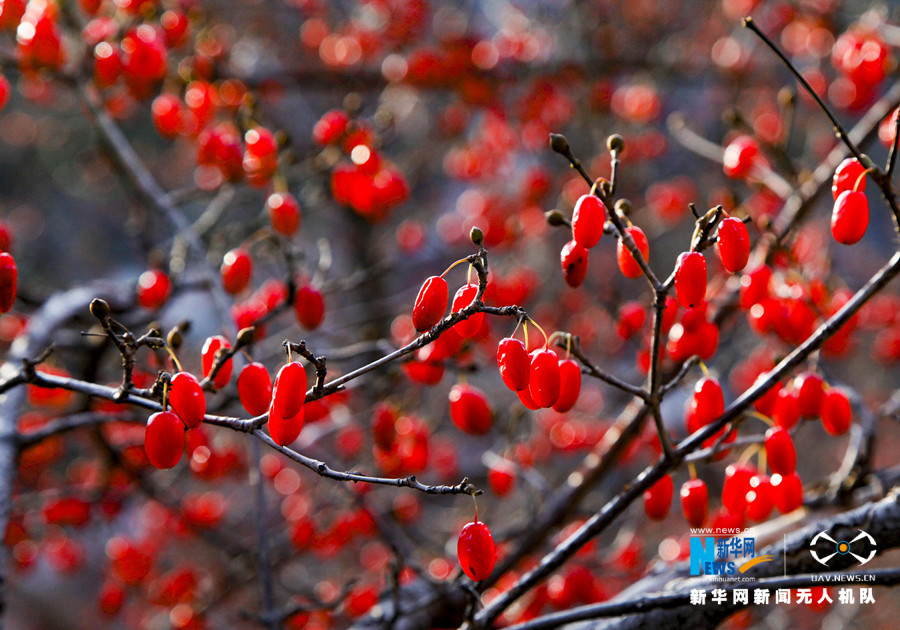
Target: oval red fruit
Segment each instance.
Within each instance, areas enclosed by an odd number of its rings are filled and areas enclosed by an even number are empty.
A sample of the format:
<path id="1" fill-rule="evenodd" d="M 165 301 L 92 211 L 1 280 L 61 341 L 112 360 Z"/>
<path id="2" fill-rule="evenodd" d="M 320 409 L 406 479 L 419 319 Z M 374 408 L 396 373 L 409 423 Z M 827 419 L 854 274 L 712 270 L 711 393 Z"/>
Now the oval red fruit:
<path id="1" fill-rule="evenodd" d="M 441 276 L 432 276 L 427 278 L 420 290 L 416 299 L 413 311 L 413 322 L 415 329 L 419 332 L 427 331 L 440 321 L 446 312 L 449 300 L 449 289 L 446 281 Z"/>
<path id="2" fill-rule="evenodd" d="M 320 325 L 324 317 L 325 311 L 325 306 L 324 299 L 321 292 L 311 286 L 307 285 L 298 289 L 295 297 L 294 306 L 295 313 L 300 324 L 308 330 L 314 330 Z"/>
<path id="3" fill-rule="evenodd" d="M 625 277 L 633 279 L 641 276 L 643 272 L 640 266 L 620 238 L 617 242 L 617 263 L 621 272 Z M 625 231 L 630 234 L 638 250 L 642 255 L 645 261 L 649 262 L 649 244 L 646 236 L 642 230 L 636 226 L 628 226 Z"/>
<path id="4" fill-rule="evenodd" d="M 786 514 L 793 511 L 801 506 L 803 502 L 803 489 L 802 482 L 796 472 L 787 475 L 773 474 L 770 481 L 772 487 L 775 505 L 781 514 Z"/>
<path id="5" fill-rule="evenodd" d="M 277 373 L 273 389 L 273 395 L 270 412 L 274 411 L 279 417 L 290 419 L 297 415 L 302 409 L 305 400 L 307 385 L 306 371 L 299 362 L 291 362 L 282 366 Z"/>
<path id="6" fill-rule="evenodd" d="M 0 255 L 0 313 L 8 312 L 11 309 L 16 297 L 17 291 L 17 269 L 14 258 L 8 252 L 2 252 Z"/>
<path id="7" fill-rule="evenodd" d="M 865 177 L 861 177 L 865 171 L 864 166 L 854 157 L 849 157 L 844 159 L 835 171 L 832 182 L 832 189 L 833 199 L 837 199 L 842 192 L 850 190 L 865 191 L 866 182 Z"/>
<path id="8" fill-rule="evenodd" d="M 748 175 L 751 171 L 760 153 L 759 145 L 754 138 L 743 135 L 736 138 L 728 144 L 725 150 L 723 158 L 723 166 L 725 174 L 730 178 L 742 178 Z"/>
<path id="9" fill-rule="evenodd" d="M 532 401 L 540 408 L 549 408 L 557 402 L 560 392 L 560 372 L 558 358 L 554 352 L 548 349 L 534 351 L 531 355 L 531 363 L 528 390 Z"/>
<path id="10" fill-rule="evenodd" d="M 470 305 L 474 300 L 477 295 L 479 285 L 468 283 L 457 290 L 452 301 L 451 312 L 456 313 Z M 461 337 L 471 337 L 477 334 L 481 328 L 484 321 L 485 315 L 480 311 L 469 316 L 468 319 L 461 321 L 454 325 L 454 329 Z"/>
<path id="11" fill-rule="evenodd" d="M 821 419 L 823 426 L 828 433 L 833 436 L 842 435 L 849 430 L 852 420 L 852 409 L 849 399 L 845 393 L 839 389 L 829 388 L 826 392 L 823 399 L 820 412 Z"/>
<path id="12" fill-rule="evenodd" d="M 559 397 L 552 407 L 557 413 L 565 413 L 572 409 L 577 402 L 581 387 L 582 379 L 582 374 L 580 366 L 577 362 L 571 359 L 559 361 L 560 385 Z"/>
<path id="13" fill-rule="evenodd" d="M 252 272 L 252 260 L 249 254 L 241 248 L 235 248 L 224 255 L 220 271 L 222 279 L 223 287 L 225 291 L 233 295 L 239 293 L 245 289 L 249 283 Z"/>
<path id="14" fill-rule="evenodd" d="M 794 472 L 796 463 L 796 452 L 792 438 L 787 430 L 782 427 L 776 425 L 767 430 L 765 438 L 765 446 L 768 465 L 773 472 L 783 475 L 788 475 Z"/>
<path id="15" fill-rule="evenodd" d="M 171 282 L 168 276 L 162 270 L 148 270 L 141 274 L 138 280 L 137 295 L 137 301 L 143 307 L 149 309 L 156 309 L 162 306 L 168 298 L 171 290 Z"/>
<path id="16" fill-rule="evenodd" d="M 576 243 L 587 249 L 594 247 L 599 241 L 603 234 L 605 218 L 605 210 L 600 199 L 591 193 L 581 196 L 576 202 L 571 220 L 573 239 Z"/>
<path id="17" fill-rule="evenodd" d="M 833 237 L 839 242 L 846 245 L 854 244 L 862 239 L 866 231 L 869 219 L 868 201 L 865 193 L 846 190 L 839 195 L 834 204 L 831 220 L 831 229 Z"/>
<path id="18" fill-rule="evenodd" d="M 684 516 L 691 527 L 701 527 L 707 519 L 708 513 L 708 490 L 705 482 L 700 479 L 695 478 L 687 481 L 683 484 L 680 493 L 681 502 Z"/>
<path id="19" fill-rule="evenodd" d="M 731 273 L 736 273 L 742 271 L 748 262 L 750 251 L 750 243 L 748 230 L 745 222 L 733 217 L 727 217 L 720 222 L 717 233 L 716 250 L 724 268 Z"/>
<path id="20" fill-rule="evenodd" d="M 588 264 L 589 253 L 587 249 L 576 242 L 576 241 L 572 240 L 564 245 L 560 253 L 560 257 L 564 279 L 567 284 L 573 288 L 579 287 L 583 282 L 586 276 Z"/>
<path id="21" fill-rule="evenodd" d="M 650 487 L 644 494 L 644 506 L 646 515 L 652 520 L 658 521 L 665 519 L 669 512 L 674 492 L 674 484 L 671 475 L 665 475 Z"/>
<path id="22" fill-rule="evenodd" d="M 276 231 L 287 236 L 291 236 L 299 229 L 301 222 L 301 209 L 299 204 L 295 197 L 290 193 L 286 192 L 276 192 L 268 196 L 265 206 L 268 212 L 272 228 Z"/>
<path id="23" fill-rule="evenodd" d="M 468 577 L 475 581 L 482 581 L 490 576 L 494 568 L 496 553 L 494 542 L 489 528 L 482 522 L 471 522 L 464 526 L 460 533 L 457 547 L 459 560 L 461 567 Z"/>
<path id="24" fill-rule="evenodd" d="M 206 339 L 201 351 L 201 367 L 204 378 L 210 374 L 215 360 L 215 355 L 219 349 L 231 349 L 230 344 L 226 338 L 220 335 L 216 335 Z M 231 378 L 233 367 L 233 363 L 230 357 L 221 367 L 213 381 L 214 386 L 218 389 L 225 387 Z"/>
<path id="25" fill-rule="evenodd" d="M 707 267 L 705 258 L 701 252 L 685 252 L 680 254 L 677 260 L 674 279 L 674 284 L 678 301 L 684 308 L 693 308 L 702 303 L 705 297 L 707 281 Z"/>
<path id="26" fill-rule="evenodd" d="M 297 412 L 289 416 L 279 413 L 276 408 L 276 399 L 274 396 L 269 409 L 268 427 L 269 433 L 275 443 L 282 446 L 288 446 L 296 440 L 302 430 L 304 423 L 304 408 L 302 404 Z"/>
<path id="27" fill-rule="evenodd" d="M 192 374 L 185 372 L 179 372 L 172 377 L 169 395 L 169 402 L 174 413 L 178 415 L 188 428 L 193 428 L 199 425 L 202 421 L 206 411 L 205 396 L 196 378 Z"/>
<path id="28" fill-rule="evenodd" d="M 501 340 L 498 345 L 497 359 L 500 375 L 505 385 L 513 391 L 521 391 L 527 388 L 530 375 L 530 359 L 526 348 L 523 342 L 510 336 Z"/>
<path id="29" fill-rule="evenodd" d="M 493 412 L 483 391 L 470 385 L 461 383 L 453 386 L 449 393 L 449 405 L 451 420 L 460 430 L 473 435 L 481 435 L 487 433 L 492 426 Z"/>
<path id="30" fill-rule="evenodd" d="M 149 462 L 155 467 L 161 469 L 169 469 L 177 465 L 180 460 L 184 447 L 184 425 L 175 413 L 164 411 L 152 414 L 148 420 L 145 432 L 144 447 Z"/>
<path id="31" fill-rule="evenodd" d="M 251 362 L 243 367 L 238 377 L 237 383 L 239 398 L 246 411 L 253 416 L 259 416 L 266 412 L 270 404 L 272 396 L 272 383 L 271 378 L 265 366 L 257 362 Z"/>

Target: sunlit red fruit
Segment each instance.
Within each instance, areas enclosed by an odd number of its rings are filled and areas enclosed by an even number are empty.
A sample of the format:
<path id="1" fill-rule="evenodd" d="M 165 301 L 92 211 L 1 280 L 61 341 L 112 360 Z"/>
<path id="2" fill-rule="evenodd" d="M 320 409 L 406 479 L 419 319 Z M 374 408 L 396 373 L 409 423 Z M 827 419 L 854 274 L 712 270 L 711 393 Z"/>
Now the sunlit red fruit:
<path id="1" fill-rule="evenodd" d="M 641 276 L 643 272 L 639 264 L 625 245 L 623 239 L 617 240 L 617 263 L 621 272 L 625 277 L 633 279 Z M 636 226 L 629 226 L 625 230 L 632 238 L 638 250 L 641 254 L 645 261 L 649 262 L 649 243 L 642 229 Z"/>
<path id="2" fill-rule="evenodd" d="M 860 241 L 865 234 L 869 220 L 869 211 L 868 200 L 864 192 L 849 190 L 844 190 L 835 201 L 831 218 L 831 231 L 834 238 L 840 243 L 847 245 L 851 245 Z"/>
<path id="3" fill-rule="evenodd" d="M 849 191 L 856 190 L 861 192 L 865 192 L 866 179 L 863 175 L 865 171 L 865 167 L 854 157 L 848 157 L 842 161 L 835 171 L 832 182 L 832 191 L 833 199 L 837 199 L 839 195 L 845 191 Z"/>
<path id="4" fill-rule="evenodd" d="M 564 245 L 560 253 L 560 260 L 562 267 L 563 276 L 566 284 L 573 288 L 579 287 L 583 282 L 586 277 L 588 264 L 589 254 L 588 250 L 573 239 Z"/>
<path id="5" fill-rule="evenodd" d="M 249 284 L 253 267 L 252 259 L 247 251 L 241 248 L 236 248 L 226 253 L 224 257 L 220 270 L 224 290 L 233 295 L 237 294 L 244 290 Z"/>
<path id="6" fill-rule="evenodd" d="M 734 139 L 726 146 L 723 159 L 723 166 L 726 175 L 731 178 L 743 178 L 750 174 L 756 162 L 760 156 L 760 148 L 758 142 L 750 136 L 742 135 Z"/>
<path id="7" fill-rule="evenodd" d="M 204 378 L 208 377 L 214 365 L 216 353 L 221 349 L 226 350 L 231 348 L 230 342 L 224 337 L 220 335 L 216 335 L 206 339 L 201 351 L 201 368 Z M 221 367 L 213 381 L 214 386 L 218 389 L 225 387 L 229 381 L 231 377 L 233 369 L 233 363 L 230 357 Z"/>
<path id="8" fill-rule="evenodd" d="M 674 285 L 679 303 L 685 308 L 694 308 L 703 302 L 705 297 L 707 281 L 707 267 L 705 258 L 702 253 L 692 251 L 680 254 L 677 260 L 674 278 Z"/>
<path id="9" fill-rule="evenodd" d="M 428 277 L 420 290 L 415 302 L 412 318 L 415 329 L 419 332 L 427 331 L 435 325 L 444 317 L 449 303 L 449 290 L 446 280 L 439 276 Z"/>
<path id="10" fill-rule="evenodd" d="M 511 492 L 515 484 L 516 478 L 516 468 L 508 459 L 500 459 L 488 466 L 488 483 L 492 491 L 498 496 L 505 496 Z"/>
<path id="11" fill-rule="evenodd" d="M 283 419 L 291 419 L 300 412 L 305 401 L 307 386 L 307 378 L 304 366 L 294 360 L 283 365 L 277 373 L 273 388 L 273 395 L 270 412 L 274 412 Z"/>
<path id="12" fill-rule="evenodd" d="M 750 489 L 750 480 L 757 472 L 755 468 L 746 464 L 730 464 L 726 469 L 725 476 L 722 488 L 722 504 L 731 514 L 741 515 L 745 512 L 747 504 L 746 494 Z"/>
<path id="13" fill-rule="evenodd" d="M 7 252 L 0 252 L 0 313 L 8 312 L 12 307 L 15 301 L 17 293 L 17 267 L 14 258 Z"/>
<path id="14" fill-rule="evenodd" d="M 160 29 L 154 26 L 144 23 L 132 29 L 123 37 L 120 45 L 122 53 L 121 59 L 123 75 L 137 98 L 146 98 L 154 85 L 164 79 L 168 70 L 168 59 L 165 38 Z"/>
<path id="15" fill-rule="evenodd" d="M 238 377 L 237 383 L 239 398 L 246 411 L 253 416 L 259 416 L 266 412 L 271 402 L 273 388 L 271 378 L 265 366 L 257 362 L 251 362 L 243 367 Z"/>
<path id="16" fill-rule="evenodd" d="M 138 280 L 137 293 L 137 301 L 143 307 L 149 309 L 158 309 L 165 303 L 169 296 L 171 291 L 171 282 L 167 274 L 161 270 L 153 269 L 142 273 Z"/>
<path id="17" fill-rule="evenodd" d="M 560 394 L 560 369 L 557 355 L 552 351 L 546 348 L 531 352 L 531 363 L 528 388 L 529 398 L 538 408 L 550 408 L 558 401 Z"/>
<path id="18" fill-rule="evenodd" d="M 695 478 L 687 481 L 682 485 L 680 492 L 680 496 L 683 513 L 686 520 L 691 527 L 701 527 L 707 519 L 709 507 L 708 502 L 708 491 L 706 483 L 702 479 Z"/>
<path id="19" fill-rule="evenodd" d="M 793 440 L 787 430 L 782 427 L 776 425 L 767 430 L 765 438 L 765 447 L 768 465 L 773 472 L 783 475 L 789 475 L 794 472 L 796 464 L 796 453 Z"/>
<path id="20" fill-rule="evenodd" d="M 643 497 L 644 501 L 644 507 L 647 517 L 656 521 L 665 519 L 669 512 L 671 505 L 674 492 L 674 484 L 671 475 L 664 475 L 645 492 Z"/>
<path id="21" fill-rule="evenodd" d="M 720 222 L 717 230 L 716 251 L 725 269 L 732 274 L 742 271 L 748 262 L 750 251 L 749 235 L 746 224 L 739 219 L 732 217 L 727 217 Z"/>
<path id="22" fill-rule="evenodd" d="M 477 582 L 487 579 L 493 571 L 496 558 L 496 549 L 490 530 L 482 521 L 471 522 L 464 526 L 459 535 L 457 548 L 460 565 L 468 577 Z"/>
<path id="23" fill-rule="evenodd" d="M 320 325 L 324 318 L 325 312 L 325 305 L 324 298 L 319 290 L 310 285 L 306 285 L 297 289 L 294 304 L 294 311 L 299 323 L 308 330 L 315 330 Z"/>
<path id="24" fill-rule="evenodd" d="M 852 421 L 852 408 L 849 399 L 843 390 L 835 388 L 828 388 L 824 395 L 821 406 L 820 413 L 822 424 L 826 431 L 831 435 L 836 436 L 845 434 L 850 428 Z"/>
<path id="25" fill-rule="evenodd" d="M 605 219 L 605 210 L 603 204 L 597 196 L 589 194 L 580 196 L 575 205 L 571 221 L 573 238 L 576 243 L 587 249 L 594 247 L 599 241 L 603 235 Z"/>
<path id="26" fill-rule="evenodd" d="M 552 407 L 557 413 L 566 413 L 574 407 L 578 399 L 581 390 L 582 378 L 581 366 L 573 359 L 559 360 L 560 387 L 559 390 L 559 397 Z"/>
<path id="27" fill-rule="evenodd" d="M 173 138 L 177 136 L 182 132 L 182 128 L 184 104 L 177 95 L 169 93 L 163 93 L 154 98 L 151 105 L 151 114 L 153 123 L 158 133 L 165 138 Z"/>
<path id="28" fill-rule="evenodd" d="M 451 307 L 451 312 L 456 313 L 470 305 L 476 298 L 478 291 L 478 284 L 468 283 L 457 290 L 454 296 Z M 471 337 L 477 334 L 481 328 L 484 322 L 485 316 L 483 312 L 478 312 L 471 315 L 468 319 L 458 322 L 454 327 L 457 333 L 463 337 Z"/>
<path id="29" fill-rule="evenodd" d="M 508 337 L 501 340 L 498 345 L 497 359 L 500 375 L 505 385 L 513 391 L 518 392 L 527 389 L 530 376 L 531 361 L 524 343 L 517 339 Z"/>
<path id="30" fill-rule="evenodd" d="M 272 227 L 275 231 L 287 236 L 291 236 L 296 233 L 300 226 L 301 220 L 301 209 L 297 200 L 291 193 L 285 192 L 275 192 L 268 196 L 265 206 L 268 213 Z"/>
<path id="31" fill-rule="evenodd" d="M 188 428 L 194 428 L 201 423 L 206 412 L 206 403 L 204 394 L 195 376 L 187 372 L 179 372 L 172 377 L 169 392 L 169 403 L 173 411 Z"/>
<path id="32" fill-rule="evenodd" d="M 796 472 L 787 475 L 773 474 L 770 480 L 775 505 L 779 512 L 783 514 L 789 513 L 801 506 L 803 502 L 803 488 L 801 479 Z"/>
<path id="33" fill-rule="evenodd" d="M 473 386 L 463 383 L 453 385 L 449 393 L 449 406 L 451 421 L 461 430 L 472 435 L 481 435 L 486 433 L 490 430 L 493 420 L 493 411 L 484 392 Z"/>
<path id="34" fill-rule="evenodd" d="M 184 434 L 185 426 L 175 413 L 168 411 L 154 413 L 148 420 L 145 432 L 144 447 L 149 462 L 155 467 L 161 469 L 169 469 L 177 465 L 184 449 Z"/>
<path id="35" fill-rule="evenodd" d="M 774 495 L 769 477 L 768 475 L 758 474 L 751 477 L 749 481 L 749 489 L 746 496 L 746 515 L 751 521 L 762 522 L 768 518 L 774 505 Z"/>
<path id="36" fill-rule="evenodd" d="M 343 135 L 348 128 L 349 118 L 345 111 L 339 110 L 331 110 L 323 115 L 316 123 L 313 128 L 312 136 L 314 141 L 321 145 L 327 145 L 337 142 Z"/>

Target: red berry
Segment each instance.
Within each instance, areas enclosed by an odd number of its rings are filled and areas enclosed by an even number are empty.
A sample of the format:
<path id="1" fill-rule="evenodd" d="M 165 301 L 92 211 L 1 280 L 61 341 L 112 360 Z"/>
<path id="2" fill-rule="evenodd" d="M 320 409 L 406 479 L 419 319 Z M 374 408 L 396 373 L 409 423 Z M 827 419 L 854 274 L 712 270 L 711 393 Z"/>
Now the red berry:
<path id="1" fill-rule="evenodd" d="M 500 375 L 505 385 L 513 391 L 521 391 L 527 388 L 530 375 L 530 360 L 524 343 L 517 339 L 508 337 L 501 340 L 498 345 L 497 359 Z"/>
<path id="2" fill-rule="evenodd" d="M 865 191 L 866 182 L 865 177 L 861 177 L 865 171 L 865 167 L 854 157 L 849 157 L 844 159 L 835 171 L 833 178 L 832 189 L 833 199 L 837 199 L 842 192 L 856 190 L 861 192 Z"/>
<path id="3" fill-rule="evenodd" d="M 468 384 L 455 384 L 449 392 L 449 404 L 451 420 L 462 431 L 475 435 L 482 435 L 488 432 L 492 426 L 493 412 L 483 391 Z"/>
<path id="4" fill-rule="evenodd" d="M 571 221 L 573 240 L 582 247 L 589 249 L 595 246 L 599 241 L 603 234 L 605 218 L 605 209 L 600 199 L 591 193 L 582 196 L 576 201 Z"/>
<path id="5" fill-rule="evenodd" d="M 273 229 L 278 232 L 287 236 L 291 236 L 299 229 L 301 221 L 301 209 L 299 203 L 293 195 L 287 192 L 280 193 L 276 192 L 268 196 L 265 206 L 269 214 L 270 221 Z"/>
<path id="6" fill-rule="evenodd" d="M 683 513 L 690 526 L 695 527 L 701 527 L 707 519 L 708 513 L 708 490 L 704 481 L 697 478 L 686 481 L 683 485 L 680 491 L 680 495 Z"/>
<path id="7" fill-rule="evenodd" d="M 625 277 L 633 279 L 640 277 L 643 273 L 640 266 L 626 247 L 620 238 L 617 243 L 617 262 L 621 272 Z M 630 234 L 636 245 L 638 250 L 642 255 L 645 261 L 649 262 L 649 244 L 645 234 L 638 226 L 629 226 L 624 230 Z"/>
<path id="8" fill-rule="evenodd" d="M 162 306 L 168 298 L 171 290 L 171 283 L 167 275 L 162 270 L 148 270 L 141 274 L 138 280 L 137 297 L 138 303 L 143 307 L 149 309 L 156 309 Z"/>
<path id="9" fill-rule="evenodd" d="M 680 254 L 677 260 L 674 279 L 674 284 L 678 301 L 684 308 L 694 308 L 703 302 L 705 297 L 707 281 L 707 267 L 705 258 L 701 252 L 685 252 Z"/>
<path id="10" fill-rule="evenodd" d="M 393 447 L 397 439 L 396 424 L 397 419 L 395 410 L 389 404 L 381 403 L 376 406 L 372 420 L 372 431 L 375 444 L 386 451 L 390 451 Z"/>
<path id="11" fill-rule="evenodd" d="M 270 404 L 272 396 L 272 383 L 271 378 L 265 366 L 257 362 L 251 362 L 243 367 L 238 377 L 237 386 L 240 400 L 247 412 L 253 416 L 259 416 L 266 412 Z"/>
<path id="12" fill-rule="evenodd" d="M 496 551 L 493 539 L 489 528 L 482 522 L 475 521 L 464 526 L 459 535 L 457 550 L 460 564 L 464 572 L 474 581 L 482 581 L 490 576 L 494 568 Z"/>
<path id="13" fill-rule="evenodd" d="M 749 174 L 760 154 L 760 149 L 756 140 L 748 136 L 745 135 L 736 137 L 725 149 L 723 160 L 723 167 L 726 175 L 731 178 L 743 178 Z"/>
<path id="14" fill-rule="evenodd" d="M 456 313 L 470 305 L 474 300 L 478 291 L 478 285 L 469 283 L 459 288 L 455 294 L 453 300 L 451 307 L 451 312 Z M 485 317 L 484 313 L 479 312 L 472 315 L 467 319 L 459 322 L 454 326 L 454 330 L 462 337 L 471 337 L 477 334 L 481 328 Z"/>
<path id="15" fill-rule="evenodd" d="M 184 105 L 176 95 L 168 93 L 162 93 L 153 100 L 151 107 L 152 120 L 157 131 L 163 138 L 174 138 L 182 131 L 183 111 Z"/>
<path id="16" fill-rule="evenodd" d="M 194 428 L 201 423 L 206 412 L 206 404 L 204 394 L 196 378 L 192 374 L 185 372 L 179 372 L 171 378 L 169 397 L 169 402 L 174 413 L 178 415 L 188 428 Z"/>
<path id="17" fill-rule="evenodd" d="M 314 330 L 320 325 L 324 317 L 325 309 L 324 299 L 321 292 L 311 286 L 307 285 L 298 289 L 295 297 L 294 306 L 295 313 L 300 324 L 305 328 L 309 330 Z"/>
<path id="18" fill-rule="evenodd" d="M 829 388 L 825 393 L 822 403 L 820 413 L 823 426 L 829 434 L 835 436 L 842 435 L 849 430 L 852 420 L 852 408 L 848 397 L 841 389 Z"/>
<path id="19" fill-rule="evenodd" d="M 790 429 L 798 422 L 800 417 L 799 402 L 796 392 L 782 388 L 778 393 L 772 411 L 772 419 L 776 425 Z"/>
<path id="20" fill-rule="evenodd" d="M 728 217 L 721 221 L 717 231 L 716 250 L 725 269 L 731 273 L 740 272 L 747 264 L 750 252 L 750 244 L 748 231 L 745 222 L 733 217 Z"/>
<path id="21" fill-rule="evenodd" d="M 415 302 L 412 319 L 416 331 L 421 332 L 427 331 L 439 322 L 443 317 L 449 302 L 449 289 L 446 281 L 441 276 L 432 276 L 427 278 L 420 290 Z"/>
<path id="22" fill-rule="evenodd" d="M 835 201 L 831 219 L 831 229 L 833 237 L 839 242 L 846 245 L 854 244 L 863 238 L 866 231 L 869 219 L 869 210 L 867 196 L 862 192 L 848 190 L 841 193 Z"/>
<path id="23" fill-rule="evenodd" d="M 575 241 L 571 240 L 562 247 L 560 257 L 564 279 L 567 284 L 572 288 L 576 288 L 582 284 L 586 276 L 588 264 L 589 253 L 587 249 L 579 244 Z"/>
<path id="24" fill-rule="evenodd" d="M 756 470 L 751 466 L 744 464 L 731 464 L 726 469 L 722 490 L 722 505 L 731 513 L 737 515 L 743 515 L 746 509 L 747 503 L 746 497 L 747 493 L 750 489 L 750 479 L 756 474 Z"/>
<path id="25" fill-rule="evenodd" d="M 793 441 L 787 430 L 780 426 L 776 425 L 767 430 L 765 438 L 765 446 L 768 465 L 773 472 L 783 475 L 788 475 L 794 472 L 796 463 L 796 454 Z"/>
<path id="26" fill-rule="evenodd" d="M 565 413 L 572 409 L 577 401 L 580 393 L 582 378 L 582 374 L 580 366 L 577 362 L 571 359 L 559 361 L 560 383 L 560 391 L 558 400 L 554 403 L 553 408 L 557 413 Z"/>
<path id="27" fill-rule="evenodd" d="M 498 496 L 505 496 L 511 491 L 515 483 L 516 477 L 516 468 L 511 462 L 505 459 L 500 459 L 492 464 L 488 470 L 488 483 L 494 493 Z"/>
<path id="28" fill-rule="evenodd" d="M 668 514 L 670 509 L 674 491 L 674 485 L 671 475 L 665 475 L 652 485 L 644 494 L 644 506 L 646 514 L 651 520 L 659 521 L 665 519 Z"/>
<path id="29" fill-rule="evenodd" d="M 155 467 L 161 469 L 169 469 L 177 465 L 180 460 L 184 447 L 184 425 L 176 414 L 168 411 L 153 413 L 148 420 L 145 432 L 144 447 L 149 462 Z"/>
<path id="30" fill-rule="evenodd" d="M 770 481 L 772 488 L 775 505 L 781 514 L 786 514 L 800 507 L 803 501 L 803 491 L 802 482 L 796 472 L 787 475 L 773 474 Z"/>
<path id="31" fill-rule="evenodd" d="M 93 54 L 94 58 L 94 81 L 100 87 L 105 87 L 113 85 L 119 78 L 121 67 L 120 59 L 117 50 L 108 42 L 104 41 L 98 43 L 94 48 Z"/>
<path id="32" fill-rule="evenodd" d="M 544 349 L 531 352 L 531 363 L 528 390 L 532 401 L 540 408 L 549 408 L 557 402 L 560 392 L 560 370 L 557 355 L 549 349 Z"/>
<path id="33" fill-rule="evenodd" d="M 8 312 L 11 309 L 17 294 L 17 267 L 14 259 L 7 251 L 0 253 L 0 313 Z"/>
<path id="34" fill-rule="evenodd" d="M 625 303 L 620 307 L 616 327 L 617 334 L 624 339 L 630 339 L 642 329 L 646 321 L 646 309 L 642 303 L 635 301 L 630 301 Z M 664 332 L 668 330 L 663 323 Z"/>
<path id="35" fill-rule="evenodd" d="M 216 353 L 220 348 L 229 349 L 231 346 L 227 339 L 220 335 L 207 338 L 201 351 L 201 367 L 204 377 L 208 376 L 212 369 Z M 225 387 L 231 378 L 233 365 L 230 357 L 223 365 L 217 374 L 213 382 L 214 386 L 218 389 Z"/>
<path id="36" fill-rule="evenodd" d="M 236 248 L 225 254 L 220 270 L 222 278 L 223 287 L 225 291 L 233 295 L 239 293 L 245 289 L 249 283 L 252 272 L 252 260 L 249 254 L 241 248 Z"/>
<path id="37" fill-rule="evenodd" d="M 118 613 L 122 606 L 126 595 L 124 586 L 118 580 L 108 579 L 102 585 L 98 594 L 98 603 L 101 613 L 106 616 L 114 616 Z"/>
<path id="38" fill-rule="evenodd" d="M 314 125 L 312 135 L 315 142 L 321 145 L 325 145 L 333 143 L 340 139 L 346 130 L 349 122 L 349 117 L 343 110 L 331 110 L 323 115 Z"/>
<path id="39" fill-rule="evenodd" d="M 528 387 L 518 391 L 517 395 L 520 401 L 527 409 L 532 410 L 536 410 L 541 408 L 536 404 L 532 398 Z"/>
<path id="40" fill-rule="evenodd" d="M 807 372 L 797 376 L 794 380 L 794 388 L 797 394 L 798 404 L 800 415 L 804 417 L 819 417 L 820 411 L 825 392 L 823 379 L 815 373 Z"/>
<path id="41" fill-rule="evenodd" d="M 288 409 L 292 408 L 284 404 L 276 405 L 278 388 L 278 382 L 276 378 L 276 389 L 269 409 L 268 428 L 270 436 L 276 444 L 283 446 L 288 446 L 296 440 L 302 430 L 304 423 L 304 407 L 302 402 L 297 411 L 297 412 L 291 415 L 286 415 L 279 413 L 278 409 Z"/>
<path id="42" fill-rule="evenodd" d="M 699 428 L 707 425 L 723 414 L 725 409 L 723 391 L 719 382 L 713 378 L 704 376 L 696 383 L 690 405 L 692 410 L 696 416 L 696 420 Z"/>
<path id="43" fill-rule="evenodd" d="M 0 110 L 2 110 L 6 105 L 8 101 L 10 93 L 10 85 L 8 80 L 4 75 L 0 74 Z M 2 7 L 0 7 L 0 11 L 2 11 Z"/>
<path id="44" fill-rule="evenodd" d="M 282 366 L 278 371 L 273 388 L 273 395 L 270 413 L 275 412 L 281 419 L 290 419 L 297 415 L 302 409 L 306 397 L 307 381 L 306 372 L 303 366 L 297 362 L 291 362 Z"/>
<path id="45" fill-rule="evenodd" d="M 122 50 L 122 66 L 123 74 L 134 94 L 140 98 L 148 97 L 150 89 L 166 76 L 168 67 L 167 51 L 164 37 L 159 29 L 154 26 L 144 23 L 130 30 L 123 38 L 120 45 Z"/>
<path id="46" fill-rule="evenodd" d="M 774 496 L 769 477 L 763 474 L 758 474 L 751 477 L 749 481 L 749 489 L 746 496 L 747 502 L 746 514 L 749 519 L 753 521 L 760 522 L 766 520 L 769 516 L 774 504 Z"/>
<path id="47" fill-rule="evenodd" d="M 171 48 L 177 48 L 186 41 L 189 22 L 187 15 L 179 9 L 171 9 L 164 12 L 160 18 L 160 23 L 163 29 L 167 46 Z"/>

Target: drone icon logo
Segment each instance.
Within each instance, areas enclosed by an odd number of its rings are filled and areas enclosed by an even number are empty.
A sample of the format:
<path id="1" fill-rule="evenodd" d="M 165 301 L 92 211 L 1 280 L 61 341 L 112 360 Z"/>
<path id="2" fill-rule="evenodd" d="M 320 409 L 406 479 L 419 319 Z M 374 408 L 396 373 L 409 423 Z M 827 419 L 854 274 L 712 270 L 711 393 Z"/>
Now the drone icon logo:
<path id="1" fill-rule="evenodd" d="M 849 555 L 856 559 L 860 565 L 864 565 L 874 557 L 877 551 L 875 539 L 868 533 L 862 530 L 857 530 L 860 534 L 848 541 L 844 540 L 836 541 L 825 531 L 820 532 L 810 541 L 810 552 L 814 559 L 823 565 L 828 566 L 828 562 L 837 555 Z M 866 558 L 851 551 L 851 545 L 864 539 L 868 539 L 871 548 Z M 816 547 L 820 540 L 824 540 L 833 544 L 834 552 L 822 557 L 816 552 Z"/>

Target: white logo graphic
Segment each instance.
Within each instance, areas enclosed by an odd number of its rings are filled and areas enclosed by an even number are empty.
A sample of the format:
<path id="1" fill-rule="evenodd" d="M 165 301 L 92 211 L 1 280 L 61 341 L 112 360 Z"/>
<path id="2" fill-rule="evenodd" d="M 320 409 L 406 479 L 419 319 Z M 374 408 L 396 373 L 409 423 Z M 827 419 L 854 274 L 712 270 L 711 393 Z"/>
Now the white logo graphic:
<path id="1" fill-rule="evenodd" d="M 876 542 L 870 534 L 862 530 L 858 530 L 860 533 L 851 540 L 847 541 L 844 540 L 836 541 L 824 531 L 818 533 L 812 540 L 810 544 L 810 552 L 814 559 L 823 565 L 828 566 L 828 562 L 836 555 L 849 555 L 853 557 L 862 565 L 870 561 L 876 554 Z M 851 545 L 856 542 L 868 538 L 871 548 L 867 557 L 863 557 L 851 551 Z M 834 545 L 834 552 L 822 557 L 818 554 L 815 548 L 820 539 L 828 541 Z"/>

